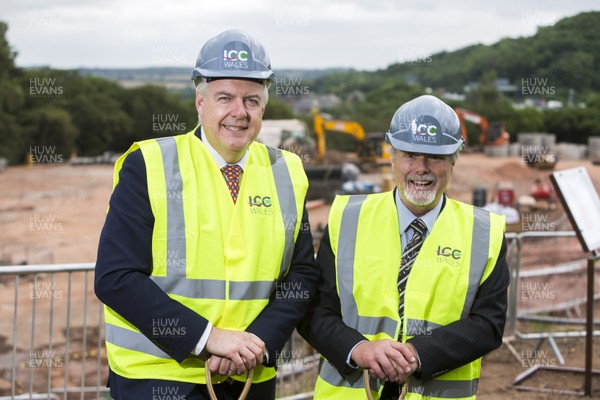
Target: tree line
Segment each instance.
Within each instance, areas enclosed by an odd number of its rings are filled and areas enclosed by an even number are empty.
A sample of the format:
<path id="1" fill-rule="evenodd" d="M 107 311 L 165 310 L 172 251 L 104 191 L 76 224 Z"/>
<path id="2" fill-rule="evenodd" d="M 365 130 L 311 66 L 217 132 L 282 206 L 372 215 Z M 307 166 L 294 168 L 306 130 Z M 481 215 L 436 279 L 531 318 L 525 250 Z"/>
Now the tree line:
<path id="1" fill-rule="evenodd" d="M 345 100 L 338 106 L 325 110 L 338 119 L 349 119 L 359 121 L 367 132 L 386 132 L 392 115 L 399 105 L 421 94 L 432 93 L 442 97 L 451 92 L 466 93 L 463 100 L 445 100 L 452 106 L 463 107 L 483 115 L 490 121 L 503 121 L 513 140 L 518 132 L 548 132 L 557 134 L 557 141 L 587 143 L 587 137 L 600 135 L 600 36 L 600 30 L 589 28 L 600 24 L 600 12 L 587 12 L 559 21 L 553 26 L 541 27 L 536 35 L 526 38 L 504 39 L 490 46 L 474 45 L 452 52 L 444 52 L 428 56 L 412 53 L 406 49 L 405 60 L 378 71 L 341 70 L 328 72 L 306 82 L 310 94 L 334 94 Z M 82 75 L 76 71 L 46 68 L 26 69 L 15 66 L 16 54 L 6 39 L 7 24 L 0 21 L 0 155 L 13 164 L 25 162 L 33 151 L 47 149 L 68 159 L 71 155 L 94 156 L 106 151 L 123 152 L 135 141 L 187 132 L 197 125 L 197 115 L 194 105 L 194 89 L 174 92 L 157 85 L 146 85 L 128 89 L 115 82 L 102 78 Z M 310 116 L 294 115 L 286 97 L 277 95 L 273 88 L 264 119 L 302 118 L 310 123 Z M 538 104 L 547 101 L 561 101 L 562 108 L 514 107 L 523 104 L 526 96 Z M 501 92 L 497 85 L 497 78 L 505 78 L 517 86 L 516 92 Z M 467 122 L 470 143 L 477 143 L 479 128 Z"/>
<path id="2" fill-rule="evenodd" d="M 98 156 L 106 151 L 123 152 L 135 141 L 184 133 L 194 128 L 197 124 L 198 119 L 194 104 L 194 91 L 191 81 L 189 90 L 177 93 L 156 85 L 145 85 L 133 88 L 125 88 L 115 82 L 103 78 L 80 75 L 77 71 L 46 68 L 25 69 L 17 67 L 14 62 L 16 55 L 6 38 L 7 24 L 0 21 L 0 156 L 8 159 L 10 164 L 19 164 L 31 159 L 32 152 L 38 157 L 51 155 L 38 153 L 43 152 L 60 155 L 64 161 L 72 156 Z M 271 99 L 265 118 L 289 118 L 293 115 L 289 106 L 275 99 Z"/>
<path id="3" fill-rule="evenodd" d="M 357 120 L 370 132 L 385 132 L 388 128 L 391 117 L 400 104 L 421 94 L 431 93 L 442 97 L 449 94 L 464 94 L 464 100 L 444 98 L 450 105 L 466 108 L 482 115 L 490 121 L 502 121 L 512 136 L 511 140 L 516 140 L 516 134 L 522 132 L 544 132 L 555 133 L 559 142 L 587 143 L 587 137 L 600 135 L 600 65 L 600 30 L 590 28 L 600 24 L 600 12 L 586 12 L 557 21 L 554 25 L 540 26 L 534 36 L 511 39 L 504 39 L 492 45 L 473 45 L 451 52 L 442 52 L 431 55 L 424 54 L 416 47 L 406 46 L 399 49 L 401 61 L 379 71 L 344 71 L 332 73 L 309 82 L 313 93 L 332 93 L 344 100 L 341 105 L 325 110 L 337 118 Z M 467 121 L 467 129 L 472 143 L 477 143 L 479 128 Z M 512 86 L 512 91 L 501 91 L 497 84 L 500 77 Z M 552 102 L 561 102 L 563 107 L 546 107 Z M 356 91 L 362 92 L 362 99 L 357 99 Z M 536 15 L 532 15 L 529 22 L 534 23 Z"/>

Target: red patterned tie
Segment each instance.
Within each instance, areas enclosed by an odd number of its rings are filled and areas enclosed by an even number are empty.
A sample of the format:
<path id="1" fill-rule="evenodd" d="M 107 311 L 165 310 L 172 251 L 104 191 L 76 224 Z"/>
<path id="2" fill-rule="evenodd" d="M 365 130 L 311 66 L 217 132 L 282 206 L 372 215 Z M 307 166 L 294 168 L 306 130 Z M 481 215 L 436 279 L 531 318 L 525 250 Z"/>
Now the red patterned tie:
<path id="1" fill-rule="evenodd" d="M 242 169 L 239 165 L 235 164 L 229 164 L 221 169 L 225 176 L 226 181 L 234 203 L 236 202 L 239 192 L 239 181 Z"/>

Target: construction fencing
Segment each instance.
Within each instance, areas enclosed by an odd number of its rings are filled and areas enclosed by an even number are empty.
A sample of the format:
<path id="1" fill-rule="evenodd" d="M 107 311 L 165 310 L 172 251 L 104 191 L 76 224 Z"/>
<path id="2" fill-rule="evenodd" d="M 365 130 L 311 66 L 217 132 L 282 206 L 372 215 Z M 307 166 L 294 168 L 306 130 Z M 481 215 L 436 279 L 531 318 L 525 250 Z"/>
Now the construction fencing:
<path id="1" fill-rule="evenodd" d="M 103 308 L 93 291 L 93 278 L 94 263 L 80 264 L 13 266 L 0 266 L 0 364 L 0 400 L 11 399 L 61 399 L 65 400 L 110 399 L 106 385 L 108 373 L 104 336 Z M 277 386 L 278 398 L 292 400 L 311 399 L 319 358 L 298 335 L 294 334 L 281 353 L 277 355 L 278 365 Z"/>
<path id="2" fill-rule="evenodd" d="M 507 259 L 511 273 L 511 284 L 509 290 L 509 306 L 505 335 L 525 337 L 538 332 L 524 331 L 525 327 L 548 329 L 550 325 L 585 325 L 585 317 L 587 274 L 587 258 L 574 231 L 529 231 L 506 234 L 508 247 Z M 595 285 L 598 289 L 600 282 L 600 274 L 596 274 Z M 600 294 L 596 289 L 595 300 L 600 299 Z"/>
<path id="3" fill-rule="evenodd" d="M 0 266 L 0 399 L 110 399 L 106 386 L 107 367 L 102 306 L 93 293 L 93 263 L 81 264 L 14 266 Z M 585 257 L 573 232 L 544 232 L 507 233 L 508 247 L 507 257 L 511 271 L 511 281 L 506 335 L 515 336 L 531 334 L 522 331 L 518 321 L 539 318 L 546 326 L 566 319 L 571 324 L 583 321 L 585 301 Z M 319 358 L 296 333 L 278 356 L 277 395 L 279 399 L 296 400 L 311 399 Z"/>

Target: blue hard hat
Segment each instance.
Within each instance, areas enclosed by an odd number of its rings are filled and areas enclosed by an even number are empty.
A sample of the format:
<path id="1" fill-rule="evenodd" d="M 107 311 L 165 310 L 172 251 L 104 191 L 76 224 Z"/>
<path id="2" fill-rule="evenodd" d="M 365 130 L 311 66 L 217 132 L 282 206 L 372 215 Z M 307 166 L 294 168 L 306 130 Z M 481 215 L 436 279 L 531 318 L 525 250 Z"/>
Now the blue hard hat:
<path id="1" fill-rule="evenodd" d="M 270 80 L 274 74 L 272 70 L 269 57 L 264 46 L 247 33 L 240 30 L 227 30 L 207 41 L 201 49 L 191 76 L 192 80 L 202 77 L 209 78 L 238 78 L 247 79 Z"/>
<path id="2" fill-rule="evenodd" d="M 400 106 L 393 116 L 389 129 L 386 133 L 386 141 L 394 148 L 402 151 L 427 154 L 446 155 L 453 154 L 461 149 L 464 143 L 462 136 L 460 121 L 455 111 L 443 101 L 432 95 L 422 95 Z"/>

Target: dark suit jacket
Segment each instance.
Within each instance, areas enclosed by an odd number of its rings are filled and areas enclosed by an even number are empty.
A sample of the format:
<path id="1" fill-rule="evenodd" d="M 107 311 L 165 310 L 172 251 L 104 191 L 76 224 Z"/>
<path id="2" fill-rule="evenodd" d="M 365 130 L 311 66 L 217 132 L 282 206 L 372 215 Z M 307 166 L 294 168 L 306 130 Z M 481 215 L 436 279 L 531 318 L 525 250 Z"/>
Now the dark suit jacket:
<path id="1" fill-rule="evenodd" d="M 409 340 L 416 348 L 421 362 L 421 370 L 416 374 L 417 378 L 424 382 L 467 363 L 475 360 L 501 345 L 507 306 L 507 289 L 510 277 L 506 261 L 506 242 L 504 238 L 497 264 L 489 277 L 480 287 L 468 317 L 432 331 L 430 335 L 415 337 Z M 343 374 L 353 371 L 346 363 L 350 351 L 359 342 L 367 339 L 356 330 L 345 325 L 342 320 L 340 300 L 336 289 L 335 258 L 331 248 L 328 229 L 326 229 L 318 252 L 317 263 L 322 269 L 319 297 L 314 300 L 311 309 L 299 327 L 299 331 L 305 339 Z"/>
<path id="2" fill-rule="evenodd" d="M 127 157 L 119 174 L 119 181 L 110 200 L 110 207 L 100 239 L 95 274 L 95 291 L 98 298 L 134 325 L 161 349 L 180 363 L 193 351 L 208 323 L 205 318 L 178 302 L 173 300 L 149 278 L 152 267 L 152 235 L 154 220 L 149 201 L 145 165 L 141 151 L 137 150 Z M 270 356 L 268 365 L 274 365 L 278 354 L 292 333 L 298 321 L 303 317 L 317 289 L 319 272 L 314 260 L 314 249 L 306 209 L 304 209 L 301 228 L 296 241 L 290 268 L 285 282 L 291 282 L 290 287 L 299 287 L 308 292 L 309 300 L 293 301 L 273 295 L 268 305 L 247 329 L 265 342 Z M 128 380 L 112 372 L 108 375 L 113 399 L 152 398 L 150 390 L 166 383 L 143 380 Z M 153 319 L 177 318 L 179 325 L 186 328 L 187 335 L 170 337 L 153 335 Z M 131 395 L 139 392 L 139 397 Z M 196 135 L 201 136 L 198 128 Z M 144 397 L 149 392 L 151 397 Z"/>

